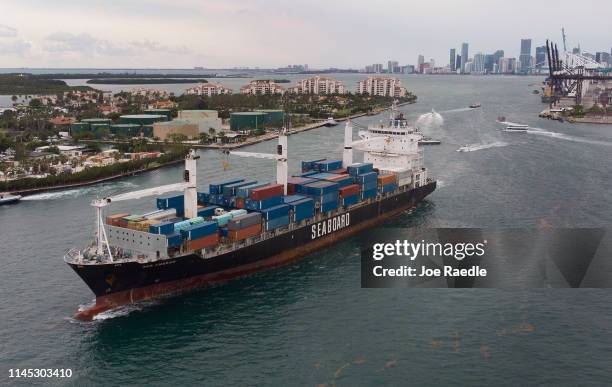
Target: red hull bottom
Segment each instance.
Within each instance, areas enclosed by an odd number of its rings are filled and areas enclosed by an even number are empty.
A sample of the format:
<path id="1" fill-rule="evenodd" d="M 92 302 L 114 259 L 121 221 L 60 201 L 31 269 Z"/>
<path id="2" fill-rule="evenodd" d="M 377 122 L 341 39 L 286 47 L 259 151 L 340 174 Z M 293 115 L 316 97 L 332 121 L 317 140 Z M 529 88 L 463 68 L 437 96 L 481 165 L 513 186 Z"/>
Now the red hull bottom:
<path id="1" fill-rule="evenodd" d="M 109 295 L 97 297 L 93 307 L 78 312 L 74 317 L 82 321 L 90 321 L 97 315 L 124 305 L 132 304 L 136 302 L 152 299 L 160 296 L 180 293 L 190 289 L 210 287 L 251 274 L 286 264 L 315 251 L 335 243 L 367 228 L 375 226 L 409 209 L 409 207 L 388 212 L 374 219 L 362 222 L 354 226 L 314 240 L 305 246 L 278 254 L 262 260 L 230 269 L 208 274 L 191 277 L 175 281 L 162 283 L 115 293 Z"/>

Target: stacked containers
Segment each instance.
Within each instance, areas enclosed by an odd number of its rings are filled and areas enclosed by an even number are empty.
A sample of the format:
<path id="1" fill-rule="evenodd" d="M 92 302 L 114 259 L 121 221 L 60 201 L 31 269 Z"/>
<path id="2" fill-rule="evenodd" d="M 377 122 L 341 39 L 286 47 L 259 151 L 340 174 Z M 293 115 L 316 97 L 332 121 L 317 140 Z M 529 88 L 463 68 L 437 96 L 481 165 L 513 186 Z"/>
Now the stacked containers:
<path id="1" fill-rule="evenodd" d="M 178 195 L 173 197 L 163 198 L 157 198 L 157 209 L 168 209 L 172 208 L 176 209 L 176 216 L 184 216 L 184 195 Z"/>
<path id="2" fill-rule="evenodd" d="M 129 213 L 119 213 L 121 214 L 116 214 L 107 216 L 106 219 L 106 224 L 114 226 L 119 226 L 119 225 L 121 218 L 123 218 L 130 215 Z"/>
<path id="3" fill-rule="evenodd" d="M 217 222 L 210 221 L 192 225 L 180 231 L 183 239 L 187 240 L 187 248 L 190 250 L 198 250 L 216 245 L 219 241 L 218 226 Z"/>
<path id="4" fill-rule="evenodd" d="M 397 188 L 397 180 L 396 175 L 390 174 L 388 175 L 379 175 L 377 178 L 377 185 L 380 192 L 383 193 L 391 192 Z"/>
<path id="5" fill-rule="evenodd" d="M 306 185 L 306 192 L 315 202 L 319 204 L 321 212 L 326 212 L 337 208 L 338 200 L 338 193 L 339 185 L 336 183 L 324 181 L 320 181 L 312 183 Z"/>
<path id="6" fill-rule="evenodd" d="M 237 196 L 237 191 L 239 187 L 252 185 L 257 183 L 257 181 L 250 181 L 246 182 L 242 182 L 234 183 L 226 185 L 224 185 L 222 189 L 222 193 L 224 197 L 228 197 Z"/>
<path id="7" fill-rule="evenodd" d="M 173 233 L 174 231 L 174 223 L 169 221 L 159 223 L 155 224 L 149 226 L 149 233 L 156 234 L 163 234 L 168 235 Z"/>
<path id="8" fill-rule="evenodd" d="M 167 235 L 167 243 L 168 247 L 176 247 L 180 246 L 182 242 L 182 238 L 180 233 L 178 232 L 174 232 L 174 233 Z"/>
<path id="9" fill-rule="evenodd" d="M 359 174 L 353 176 L 353 181 L 361 186 L 361 199 L 364 200 L 370 198 L 375 197 L 377 193 L 377 178 L 378 174 L 375 172 L 366 172 L 368 173 Z"/>
<path id="10" fill-rule="evenodd" d="M 227 225 L 227 237 L 232 241 L 244 240 L 244 239 L 258 235 L 261 233 L 261 226 L 262 214 L 255 212 L 251 213 L 245 214 L 234 217 Z"/>
<path id="11" fill-rule="evenodd" d="M 265 230 L 269 231 L 289 224 L 289 214 L 290 206 L 287 204 L 282 204 L 260 210 L 262 217 L 265 221 Z"/>
<path id="12" fill-rule="evenodd" d="M 358 202 L 360 197 L 360 186 L 357 184 L 353 184 L 346 186 L 339 189 L 339 195 L 341 199 L 343 207 L 354 204 Z"/>
<path id="13" fill-rule="evenodd" d="M 310 176 L 318 173 L 318 171 L 317 171 L 311 170 L 313 171 L 309 171 L 303 172 L 292 176 L 297 177 L 308 177 Z"/>
<path id="14" fill-rule="evenodd" d="M 347 171 L 351 176 L 355 176 L 366 173 L 371 172 L 372 172 L 373 168 L 373 164 L 371 163 L 357 163 L 355 164 L 350 165 L 352 166 L 347 167 Z"/>
<path id="15" fill-rule="evenodd" d="M 307 198 L 306 196 L 302 195 L 287 195 L 289 196 L 284 196 L 282 197 L 283 203 L 290 203 L 296 201 L 302 200 Z"/>
<path id="16" fill-rule="evenodd" d="M 292 177 L 288 179 L 287 188 L 287 194 L 291 195 L 296 194 L 304 194 L 305 192 L 304 185 L 310 183 L 317 181 L 311 177 L 305 178 L 307 177 Z"/>
<path id="17" fill-rule="evenodd" d="M 326 159 L 318 159 L 316 160 L 306 161 L 302 161 L 302 172 L 307 172 L 312 170 L 315 169 L 315 165 L 316 163 L 324 161 Z"/>
<path id="18" fill-rule="evenodd" d="M 310 218 L 314 216 L 314 200 L 311 198 L 302 198 L 304 199 L 295 200 L 288 203 L 291 209 L 290 217 L 293 222 L 298 222 L 305 219 Z"/>
<path id="19" fill-rule="evenodd" d="M 244 181 L 244 179 L 228 179 L 230 180 L 226 180 L 219 183 L 213 183 L 209 185 L 209 192 L 211 195 L 216 194 L 223 194 L 223 188 L 224 186 Z"/>
<path id="20" fill-rule="evenodd" d="M 246 209 L 260 210 L 275 206 L 282 203 L 283 185 L 276 184 L 255 188 L 250 191 L 249 199 L 244 202 Z"/>
<path id="21" fill-rule="evenodd" d="M 335 160 L 333 161 L 324 161 L 316 162 L 313 169 L 315 169 L 319 171 L 320 172 L 326 172 L 339 169 L 342 168 L 342 160 Z"/>

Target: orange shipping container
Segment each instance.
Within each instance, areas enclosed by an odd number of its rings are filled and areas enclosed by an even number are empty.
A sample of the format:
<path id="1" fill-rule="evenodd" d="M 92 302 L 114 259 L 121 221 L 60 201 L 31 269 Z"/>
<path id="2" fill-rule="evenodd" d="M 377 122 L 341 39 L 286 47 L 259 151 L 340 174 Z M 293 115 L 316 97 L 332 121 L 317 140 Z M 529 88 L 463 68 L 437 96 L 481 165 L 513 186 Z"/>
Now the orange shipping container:
<path id="1" fill-rule="evenodd" d="M 396 176 L 394 175 L 379 175 L 377 178 L 378 185 L 380 186 L 396 182 Z"/>
<path id="2" fill-rule="evenodd" d="M 106 224 L 116 226 L 118 226 L 118 222 L 122 219 L 121 218 L 131 215 L 128 213 L 119 213 L 121 214 L 116 214 L 107 216 L 106 219 Z"/>
<path id="3" fill-rule="evenodd" d="M 342 197 L 346 197 L 354 195 L 359 193 L 360 191 L 360 186 L 357 184 L 353 184 L 340 188 L 339 191 L 339 195 Z"/>
<path id="4" fill-rule="evenodd" d="M 240 197 L 237 197 L 235 202 L 235 206 L 236 208 L 243 209 L 244 207 L 244 199 Z"/>
<path id="5" fill-rule="evenodd" d="M 211 247 L 217 245 L 219 242 L 219 237 L 218 233 L 216 233 L 194 240 L 187 240 L 187 249 L 192 250 L 199 250 L 205 248 Z"/>
<path id="6" fill-rule="evenodd" d="M 238 230 L 228 230 L 228 239 L 231 241 L 236 241 L 241 240 L 261 234 L 261 225 L 260 223 Z"/>

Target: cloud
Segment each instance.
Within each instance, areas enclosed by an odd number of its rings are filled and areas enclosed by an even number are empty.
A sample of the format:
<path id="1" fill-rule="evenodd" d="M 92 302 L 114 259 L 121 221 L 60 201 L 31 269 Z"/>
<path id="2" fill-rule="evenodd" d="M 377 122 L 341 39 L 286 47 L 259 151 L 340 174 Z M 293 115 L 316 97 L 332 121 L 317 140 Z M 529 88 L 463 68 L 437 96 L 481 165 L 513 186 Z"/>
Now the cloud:
<path id="1" fill-rule="evenodd" d="M 130 44 L 132 47 L 152 52 L 161 52 L 175 54 L 186 54 L 190 52 L 188 48 L 184 46 L 170 46 L 164 45 L 159 42 L 147 39 L 140 41 L 131 41 Z"/>
<path id="2" fill-rule="evenodd" d="M 17 35 L 17 29 L 11 27 L 3 24 L 0 24 L 0 37 L 16 37 Z"/>
<path id="3" fill-rule="evenodd" d="M 15 39 L 11 40 L 0 40 L 0 51 L 5 55 L 15 54 L 22 56 L 29 54 L 32 46 L 30 42 L 22 39 Z"/>

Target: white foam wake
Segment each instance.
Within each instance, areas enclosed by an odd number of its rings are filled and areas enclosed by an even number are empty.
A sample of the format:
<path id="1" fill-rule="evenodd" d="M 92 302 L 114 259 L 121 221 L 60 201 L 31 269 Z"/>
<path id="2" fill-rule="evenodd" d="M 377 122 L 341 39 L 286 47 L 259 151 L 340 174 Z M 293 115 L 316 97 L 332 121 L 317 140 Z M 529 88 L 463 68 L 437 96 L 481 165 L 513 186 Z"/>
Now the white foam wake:
<path id="1" fill-rule="evenodd" d="M 64 198 L 74 198 L 94 192 L 104 192 L 122 190 L 133 187 L 136 187 L 136 184 L 128 182 L 122 182 L 118 184 L 109 183 L 80 188 L 76 188 L 57 191 L 47 192 L 26 196 L 21 199 L 27 201 L 54 200 Z"/>
<path id="2" fill-rule="evenodd" d="M 578 137 L 555 132 L 548 131 L 540 128 L 529 128 L 527 131 L 528 134 L 532 134 L 536 135 L 545 136 L 558 139 L 575 142 L 590 144 L 599 145 L 612 146 L 612 142 L 596 140 L 594 140 Z"/>
<path id="3" fill-rule="evenodd" d="M 509 144 L 504 142 L 500 141 L 499 142 L 495 142 L 486 144 L 472 144 L 466 145 L 462 147 L 457 150 L 459 152 L 472 152 L 480 150 L 498 147 L 504 147 L 508 145 Z"/>

